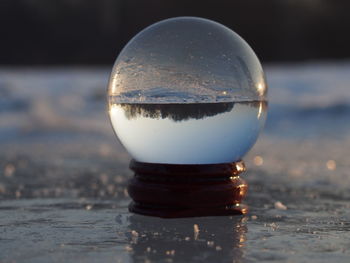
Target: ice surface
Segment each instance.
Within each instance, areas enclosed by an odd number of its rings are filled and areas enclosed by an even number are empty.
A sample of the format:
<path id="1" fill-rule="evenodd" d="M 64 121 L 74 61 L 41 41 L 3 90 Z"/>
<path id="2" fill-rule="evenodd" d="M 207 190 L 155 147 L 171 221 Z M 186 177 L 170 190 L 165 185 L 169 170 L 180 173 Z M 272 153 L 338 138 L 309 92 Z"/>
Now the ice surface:
<path id="1" fill-rule="evenodd" d="M 193 93 L 193 91 L 199 91 L 197 90 L 191 90 L 190 89 L 182 90 L 172 89 L 170 88 L 157 87 L 144 90 L 140 89 L 131 91 L 123 92 L 117 95 L 113 95 L 109 96 L 109 100 L 110 104 L 128 103 L 132 103 L 136 104 L 141 103 L 155 104 L 180 103 L 209 103 L 242 102 L 253 101 L 257 98 L 255 96 L 251 97 L 246 94 L 228 94 L 228 92 L 224 90 L 219 92 L 213 92 L 213 90 L 205 90 L 201 89 L 200 93 Z"/>
<path id="2" fill-rule="evenodd" d="M 252 262 L 256 261 L 295 262 L 349 262 L 350 201 L 349 152 L 350 147 L 349 104 L 350 63 L 336 63 L 320 64 L 311 64 L 275 65 L 265 67 L 270 90 L 269 113 L 266 128 L 251 152 L 245 158 L 248 170 L 244 177 L 250 185 L 246 203 L 250 206 L 250 212 L 246 217 L 198 218 L 178 220 L 164 220 L 133 215 L 127 213 L 127 206 L 130 200 L 125 190 L 128 180 L 132 175 L 128 168 L 129 156 L 117 142 L 108 119 L 106 104 L 106 89 L 109 69 L 79 69 L 75 68 L 55 69 L 0 69 L 0 262 L 7 262 L 197 262 Z M 275 209 L 275 202 L 281 202 L 288 210 Z M 193 230 L 196 223 L 199 230 L 197 238 Z M 135 230 L 139 236 L 132 235 Z"/>

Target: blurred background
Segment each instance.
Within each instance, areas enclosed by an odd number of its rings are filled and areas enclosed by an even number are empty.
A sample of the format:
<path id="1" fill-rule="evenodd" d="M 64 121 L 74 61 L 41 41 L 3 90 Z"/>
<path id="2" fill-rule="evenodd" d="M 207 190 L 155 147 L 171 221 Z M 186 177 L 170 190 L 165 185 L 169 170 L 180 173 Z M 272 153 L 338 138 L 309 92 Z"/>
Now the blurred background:
<path id="1" fill-rule="evenodd" d="M 111 65 L 118 53 L 131 37 L 148 25 L 166 18 L 178 16 L 199 16 L 214 20 L 227 26 L 242 36 L 253 48 L 263 62 L 288 61 L 301 61 L 319 59 L 343 59 L 350 56 L 350 17 L 348 13 L 350 9 L 350 2 L 345 0 L 269 0 L 265 1 L 255 0 L 204 0 L 200 1 L 176 0 L 59 0 L 53 1 L 39 0 L 0 0 L 0 65 L 64 65 L 68 64 L 81 65 Z"/>

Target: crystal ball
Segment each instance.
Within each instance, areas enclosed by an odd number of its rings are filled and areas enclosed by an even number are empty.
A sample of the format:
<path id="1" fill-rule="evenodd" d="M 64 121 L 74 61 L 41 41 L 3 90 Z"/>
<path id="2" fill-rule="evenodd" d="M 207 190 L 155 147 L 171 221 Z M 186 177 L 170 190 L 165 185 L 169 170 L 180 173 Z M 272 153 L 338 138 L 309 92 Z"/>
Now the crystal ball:
<path id="1" fill-rule="evenodd" d="M 214 21 L 195 17 L 179 17 L 164 20 L 147 27 L 130 40 L 116 59 L 109 81 L 108 94 L 109 115 L 114 130 L 121 143 L 136 161 L 150 163 L 185 164 L 207 164 L 228 163 L 240 160 L 254 144 L 265 122 L 267 105 L 267 87 L 262 67 L 255 53 L 241 37 L 230 29 Z"/>

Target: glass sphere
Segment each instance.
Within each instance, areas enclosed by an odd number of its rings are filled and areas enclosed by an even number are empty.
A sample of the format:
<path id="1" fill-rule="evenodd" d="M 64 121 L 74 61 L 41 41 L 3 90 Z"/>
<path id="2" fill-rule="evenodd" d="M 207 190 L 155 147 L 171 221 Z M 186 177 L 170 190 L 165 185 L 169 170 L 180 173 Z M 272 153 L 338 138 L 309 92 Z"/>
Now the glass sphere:
<path id="1" fill-rule="evenodd" d="M 254 52 L 242 38 L 230 29 L 216 22 L 196 17 L 179 17 L 161 21 L 148 27 L 136 35 L 122 50 L 115 63 L 110 77 L 108 91 L 109 113 L 113 128 L 118 138 L 134 159 L 140 162 L 178 164 L 203 164 L 226 163 L 240 160 L 254 144 L 265 121 L 267 104 L 266 102 L 267 88 L 263 71 L 260 63 Z"/>

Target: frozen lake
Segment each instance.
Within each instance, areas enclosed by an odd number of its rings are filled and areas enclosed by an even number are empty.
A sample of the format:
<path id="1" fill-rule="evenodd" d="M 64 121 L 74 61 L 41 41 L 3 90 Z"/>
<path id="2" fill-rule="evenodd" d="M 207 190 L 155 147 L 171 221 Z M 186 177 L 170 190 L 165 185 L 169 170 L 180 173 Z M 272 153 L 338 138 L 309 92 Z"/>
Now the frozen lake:
<path id="1" fill-rule="evenodd" d="M 126 191 L 127 182 L 132 175 L 128 168 L 129 156 L 115 138 L 106 111 L 106 89 L 110 68 L 0 68 L 0 262 L 253 262 L 257 261 L 292 262 L 350 262 L 350 178 L 349 174 L 350 124 L 350 62 L 339 63 L 315 63 L 284 65 L 270 65 L 265 67 L 269 88 L 269 111 L 265 130 L 245 159 L 248 170 L 243 176 L 250 186 L 246 203 L 250 208 L 250 213 L 244 217 L 214 217 L 164 220 L 130 214 L 126 209 L 130 200 Z"/>

